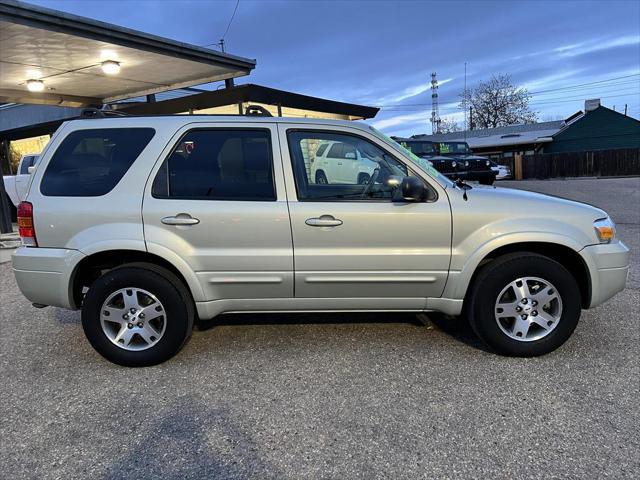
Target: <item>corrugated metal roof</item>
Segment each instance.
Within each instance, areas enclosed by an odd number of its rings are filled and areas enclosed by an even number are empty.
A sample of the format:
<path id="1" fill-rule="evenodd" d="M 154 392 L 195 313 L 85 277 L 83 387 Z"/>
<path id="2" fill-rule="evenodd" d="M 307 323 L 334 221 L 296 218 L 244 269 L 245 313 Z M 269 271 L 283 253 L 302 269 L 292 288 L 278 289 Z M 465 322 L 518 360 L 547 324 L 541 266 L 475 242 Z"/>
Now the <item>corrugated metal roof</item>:
<path id="1" fill-rule="evenodd" d="M 411 138 L 432 141 L 466 141 L 471 148 L 480 148 L 509 145 L 538 143 L 549 141 L 547 138 L 552 136 L 562 128 L 564 124 L 564 120 L 527 124 L 522 124 L 486 129 L 471 130 L 444 134 L 426 135 L 416 135 Z"/>

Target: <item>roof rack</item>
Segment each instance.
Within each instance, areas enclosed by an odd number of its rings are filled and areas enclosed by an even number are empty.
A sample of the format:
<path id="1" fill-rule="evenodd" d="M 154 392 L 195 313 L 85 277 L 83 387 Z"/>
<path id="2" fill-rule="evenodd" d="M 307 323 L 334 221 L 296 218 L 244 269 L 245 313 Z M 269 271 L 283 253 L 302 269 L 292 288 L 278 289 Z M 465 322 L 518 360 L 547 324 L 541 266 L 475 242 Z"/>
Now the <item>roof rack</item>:
<path id="1" fill-rule="evenodd" d="M 103 110 L 96 108 L 85 108 L 81 110 L 79 117 L 85 119 L 103 118 L 110 117 L 116 117 L 131 116 L 131 114 L 124 112 L 113 110 Z"/>
<path id="2" fill-rule="evenodd" d="M 248 116 L 257 116 L 272 117 L 272 115 L 268 110 L 263 107 L 259 105 L 248 105 L 245 111 L 245 115 Z"/>

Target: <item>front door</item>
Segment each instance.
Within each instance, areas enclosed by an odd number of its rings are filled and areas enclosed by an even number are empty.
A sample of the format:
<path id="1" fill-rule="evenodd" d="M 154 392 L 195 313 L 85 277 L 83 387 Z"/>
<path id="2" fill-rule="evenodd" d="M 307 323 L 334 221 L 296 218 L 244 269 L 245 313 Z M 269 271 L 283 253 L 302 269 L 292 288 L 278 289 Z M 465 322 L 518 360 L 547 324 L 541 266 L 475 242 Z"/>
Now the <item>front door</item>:
<path id="1" fill-rule="evenodd" d="M 447 278 L 451 249 L 451 216 L 448 200 L 443 188 L 428 180 L 426 174 L 416 174 L 374 137 L 354 128 L 354 134 L 346 134 L 343 129 L 312 127 L 305 125 L 280 125 L 279 130 L 289 201 L 294 248 L 295 297 L 372 299 L 387 298 L 421 298 L 441 296 Z M 317 184 L 307 174 L 310 170 L 306 162 L 313 160 L 313 146 L 333 142 L 345 144 L 377 164 L 368 183 L 362 184 L 352 175 L 347 182 L 329 179 L 328 184 Z M 418 176 L 424 182 L 430 196 L 418 204 L 398 200 L 398 182 L 406 175 Z M 327 154 L 327 161 L 334 160 Z"/>
<path id="2" fill-rule="evenodd" d="M 225 125 L 217 124 L 194 124 L 177 133 L 164 155 L 165 159 L 156 168 L 146 189 L 143 209 L 145 240 L 149 251 L 163 256 L 176 255 L 175 264 L 184 264 L 196 274 L 203 295 L 197 301 L 208 301 L 220 299 L 285 298 L 293 296 L 293 257 L 290 225 L 275 125 L 269 124 L 243 127 L 236 123 Z"/>

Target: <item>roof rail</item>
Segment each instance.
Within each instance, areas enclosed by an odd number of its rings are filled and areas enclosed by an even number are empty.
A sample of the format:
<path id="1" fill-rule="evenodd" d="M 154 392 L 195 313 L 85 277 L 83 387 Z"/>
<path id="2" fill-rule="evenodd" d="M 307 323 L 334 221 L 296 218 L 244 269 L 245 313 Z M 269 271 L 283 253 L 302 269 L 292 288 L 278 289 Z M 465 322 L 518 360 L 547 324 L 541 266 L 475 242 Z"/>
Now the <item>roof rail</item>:
<path id="1" fill-rule="evenodd" d="M 103 110 L 95 108 L 85 108 L 81 110 L 79 117 L 84 119 L 105 118 L 110 116 L 114 117 L 131 116 L 128 113 L 114 110 Z"/>

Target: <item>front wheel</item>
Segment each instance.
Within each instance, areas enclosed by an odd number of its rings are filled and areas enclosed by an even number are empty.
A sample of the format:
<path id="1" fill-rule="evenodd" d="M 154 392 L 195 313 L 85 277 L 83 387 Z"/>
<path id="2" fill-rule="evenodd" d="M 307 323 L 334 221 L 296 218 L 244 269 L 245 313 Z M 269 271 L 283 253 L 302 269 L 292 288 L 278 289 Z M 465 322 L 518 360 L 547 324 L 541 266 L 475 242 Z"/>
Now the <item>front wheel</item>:
<path id="1" fill-rule="evenodd" d="M 581 311 L 581 296 L 576 280 L 561 264 L 547 257 L 531 253 L 514 253 L 499 258 L 486 265 L 478 274 L 471 288 L 467 309 L 470 324 L 478 336 L 491 348 L 504 355 L 525 357 L 543 355 L 560 347 L 570 336 L 577 325 Z"/>
<path id="2" fill-rule="evenodd" d="M 108 360 L 120 365 L 132 367 L 148 366 L 160 363 L 174 356 L 185 343 L 191 334 L 194 317 L 194 308 L 188 293 L 182 282 L 169 271 L 151 264 L 140 263 L 127 265 L 108 271 L 92 284 L 84 299 L 82 310 L 82 324 L 87 338 L 96 351 Z"/>

